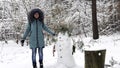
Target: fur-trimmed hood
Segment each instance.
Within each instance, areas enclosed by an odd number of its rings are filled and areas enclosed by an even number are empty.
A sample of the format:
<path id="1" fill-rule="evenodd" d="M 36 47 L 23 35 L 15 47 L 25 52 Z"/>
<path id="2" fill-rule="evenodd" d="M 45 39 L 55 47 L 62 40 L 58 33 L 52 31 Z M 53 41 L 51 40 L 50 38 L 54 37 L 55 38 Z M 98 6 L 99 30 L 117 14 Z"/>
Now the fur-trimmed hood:
<path id="1" fill-rule="evenodd" d="M 44 13 L 42 12 L 43 11 L 38 8 L 34 8 L 36 9 L 32 9 L 28 14 L 28 22 L 31 23 L 35 20 L 34 15 L 36 12 L 39 13 L 39 18 L 38 18 L 40 22 L 44 23 Z"/>

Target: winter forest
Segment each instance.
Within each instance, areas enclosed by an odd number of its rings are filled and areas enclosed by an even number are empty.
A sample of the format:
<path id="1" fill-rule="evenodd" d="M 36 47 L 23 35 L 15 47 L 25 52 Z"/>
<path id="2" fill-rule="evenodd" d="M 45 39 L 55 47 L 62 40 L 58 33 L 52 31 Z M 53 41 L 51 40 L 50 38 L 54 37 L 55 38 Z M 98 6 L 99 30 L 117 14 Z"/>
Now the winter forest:
<path id="1" fill-rule="evenodd" d="M 45 39 L 44 39 L 46 47 L 43 49 L 44 57 L 43 64 L 44 62 L 44 68 L 90 68 L 85 66 L 86 64 L 85 50 L 91 51 L 94 50 L 101 50 L 106 49 L 105 58 L 104 68 L 120 68 L 120 54 L 118 53 L 120 50 L 120 21 L 120 0 L 0 0 L 0 68 L 32 68 L 31 55 L 31 50 L 29 47 L 29 35 L 27 38 L 23 47 L 21 45 L 20 41 L 26 28 L 26 26 L 28 22 L 28 14 L 31 9 L 37 8 L 41 9 L 44 13 L 45 16 L 44 21 L 47 26 L 57 34 L 57 35 L 53 37 L 45 31 L 43 31 Z M 92 1 L 96 1 L 96 11 L 94 11 L 97 15 L 96 16 L 97 20 L 98 32 L 99 38 L 97 39 L 93 39 L 93 30 L 97 30 L 97 29 L 93 28 L 93 9 L 92 6 L 94 6 Z M 63 51 L 64 49 L 63 55 L 65 57 L 63 61 L 60 60 L 62 59 L 59 59 L 59 55 L 62 55 L 61 53 L 59 54 L 59 51 L 55 52 L 55 56 L 51 55 L 53 54 L 53 49 L 54 45 L 56 46 L 61 44 L 66 46 L 63 46 Z M 69 54 L 66 52 L 72 52 L 71 58 L 69 58 L 72 60 L 71 61 L 66 58 L 71 56 L 65 56 L 64 53 L 65 53 Z M 59 64 L 57 64 L 59 60 L 63 63 Z M 71 67 L 67 67 L 72 64 L 75 66 Z M 71 42 L 72 45 L 70 47 L 69 44 Z M 96 68 L 101 68 L 99 67 L 93 67 Z M 70 41 L 68 40 L 66 39 L 71 39 Z M 57 48 L 55 49 L 59 49 L 59 47 Z M 73 57 L 73 61 L 72 59 L 71 59 Z M 73 63 L 68 63 L 71 62 Z"/>

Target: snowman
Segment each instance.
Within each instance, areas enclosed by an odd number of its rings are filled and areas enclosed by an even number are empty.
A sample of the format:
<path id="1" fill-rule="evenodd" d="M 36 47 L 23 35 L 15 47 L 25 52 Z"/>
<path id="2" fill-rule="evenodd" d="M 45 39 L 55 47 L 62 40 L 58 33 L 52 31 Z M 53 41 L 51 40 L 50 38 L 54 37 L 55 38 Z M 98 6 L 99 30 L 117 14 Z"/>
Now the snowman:
<path id="1" fill-rule="evenodd" d="M 55 46 L 54 45 L 53 51 L 53 55 L 54 57 L 54 52 L 57 51 L 57 57 L 58 55 L 57 62 L 57 68 L 62 68 L 60 67 L 65 68 L 74 68 L 75 66 L 75 62 L 72 54 L 72 50 L 73 44 L 72 46 L 73 42 L 72 44 L 72 39 L 71 39 L 66 32 L 65 34 L 59 33 L 57 39 L 58 39 Z"/>

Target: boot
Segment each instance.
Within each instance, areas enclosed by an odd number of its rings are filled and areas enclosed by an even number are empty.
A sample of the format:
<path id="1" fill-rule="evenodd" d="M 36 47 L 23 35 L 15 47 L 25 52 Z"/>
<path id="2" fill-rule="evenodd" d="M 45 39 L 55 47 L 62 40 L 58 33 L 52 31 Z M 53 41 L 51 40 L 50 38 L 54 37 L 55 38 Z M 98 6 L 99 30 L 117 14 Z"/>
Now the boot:
<path id="1" fill-rule="evenodd" d="M 35 63 L 33 63 L 33 68 L 37 68 L 37 64 Z"/>
<path id="2" fill-rule="evenodd" d="M 40 64 L 40 68 L 43 68 L 43 61 L 41 59 Z"/>

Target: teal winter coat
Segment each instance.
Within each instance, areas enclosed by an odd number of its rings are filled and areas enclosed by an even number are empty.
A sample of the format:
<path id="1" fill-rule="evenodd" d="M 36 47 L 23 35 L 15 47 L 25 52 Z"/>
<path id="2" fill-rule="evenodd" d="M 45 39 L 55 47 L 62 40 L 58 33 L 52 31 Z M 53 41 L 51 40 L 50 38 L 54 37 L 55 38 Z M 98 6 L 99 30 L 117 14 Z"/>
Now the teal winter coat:
<path id="1" fill-rule="evenodd" d="M 29 40 L 30 46 L 30 48 L 44 48 L 45 46 L 44 41 L 44 37 L 43 30 L 44 30 L 53 35 L 55 34 L 51 31 L 50 30 L 45 24 L 41 24 L 43 23 L 38 20 L 34 20 L 32 23 L 28 23 L 26 30 L 24 33 L 23 38 L 24 41 L 28 35 L 30 36 Z"/>

